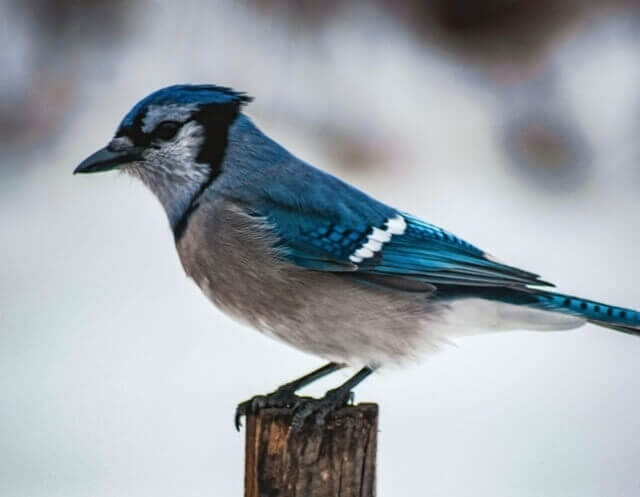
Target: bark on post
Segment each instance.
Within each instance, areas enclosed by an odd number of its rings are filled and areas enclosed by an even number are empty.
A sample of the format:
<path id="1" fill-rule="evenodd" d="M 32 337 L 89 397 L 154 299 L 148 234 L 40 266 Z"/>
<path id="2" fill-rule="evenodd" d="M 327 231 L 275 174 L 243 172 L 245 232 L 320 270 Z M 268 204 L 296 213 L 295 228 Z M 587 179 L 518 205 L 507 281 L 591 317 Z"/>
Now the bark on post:
<path id="1" fill-rule="evenodd" d="M 328 416 L 325 426 L 319 429 L 308 422 L 300 432 L 291 431 L 292 409 L 266 409 L 246 419 L 245 497 L 375 497 L 377 432 L 378 428 L 378 408 L 376 404 L 361 404 L 343 408 Z"/>

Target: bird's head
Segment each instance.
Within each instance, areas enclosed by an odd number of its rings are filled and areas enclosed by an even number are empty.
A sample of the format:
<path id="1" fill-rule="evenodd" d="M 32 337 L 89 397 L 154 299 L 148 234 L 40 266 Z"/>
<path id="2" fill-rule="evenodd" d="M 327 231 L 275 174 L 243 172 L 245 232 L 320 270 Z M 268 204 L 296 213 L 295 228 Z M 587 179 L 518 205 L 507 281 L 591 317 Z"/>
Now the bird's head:
<path id="1" fill-rule="evenodd" d="M 166 210 L 171 223 L 175 225 L 195 194 L 212 181 L 219 174 L 227 142 L 228 131 L 240 112 L 243 105 L 252 100 L 246 95 L 228 88 L 211 85 L 175 85 L 158 90 L 138 102 L 124 117 L 110 143 L 87 158 L 75 169 L 74 173 L 88 173 L 120 169 L 139 178 L 156 194 Z"/>

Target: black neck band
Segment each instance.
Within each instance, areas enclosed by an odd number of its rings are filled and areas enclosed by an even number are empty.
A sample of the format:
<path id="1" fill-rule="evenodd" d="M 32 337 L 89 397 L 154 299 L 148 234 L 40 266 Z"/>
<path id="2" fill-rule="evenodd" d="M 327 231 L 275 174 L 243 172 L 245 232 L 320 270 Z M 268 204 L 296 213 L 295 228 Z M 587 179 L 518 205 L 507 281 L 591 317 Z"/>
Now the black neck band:
<path id="1" fill-rule="evenodd" d="M 198 111 L 192 118 L 202 125 L 206 134 L 201 150 L 196 158 L 197 162 L 209 164 L 210 168 L 208 177 L 200 186 L 198 190 L 192 197 L 188 206 L 173 227 L 174 240 L 177 244 L 187 228 L 190 217 L 197 208 L 201 196 L 219 175 L 222 171 L 222 165 L 227 146 L 229 129 L 239 114 L 239 106 L 236 101 L 223 104 L 211 104 Z"/>

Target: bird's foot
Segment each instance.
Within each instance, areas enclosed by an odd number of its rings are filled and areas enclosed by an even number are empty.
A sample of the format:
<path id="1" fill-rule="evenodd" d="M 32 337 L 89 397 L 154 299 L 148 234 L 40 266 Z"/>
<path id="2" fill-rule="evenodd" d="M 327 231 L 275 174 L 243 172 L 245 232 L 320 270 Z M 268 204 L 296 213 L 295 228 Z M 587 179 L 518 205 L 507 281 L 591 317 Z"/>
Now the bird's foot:
<path id="1" fill-rule="evenodd" d="M 250 414 L 255 414 L 260 410 L 266 408 L 296 408 L 302 403 L 311 399 L 307 397 L 297 396 L 294 389 L 287 386 L 283 386 L 272 392 L 265 395 L 257 395 L 248 400 L 238 404 L 235 414 L 235 428 L 239 431 L 241 425 L 241 418 Z"/>
<path id="2" fill-rule="evenodd" d="M 316 426 L 324 426 L 327 416 L 332 412 L 353 402 L 354 398 L 353 392 L 347 388 L 341 387 L 328 391 L 321 399 L 309 398 L 301 398 L 295 408 L 292 423 L 292 429 L 299 432 L 303 427 L 305 422 L 309 417 L 314 416 Z"/>

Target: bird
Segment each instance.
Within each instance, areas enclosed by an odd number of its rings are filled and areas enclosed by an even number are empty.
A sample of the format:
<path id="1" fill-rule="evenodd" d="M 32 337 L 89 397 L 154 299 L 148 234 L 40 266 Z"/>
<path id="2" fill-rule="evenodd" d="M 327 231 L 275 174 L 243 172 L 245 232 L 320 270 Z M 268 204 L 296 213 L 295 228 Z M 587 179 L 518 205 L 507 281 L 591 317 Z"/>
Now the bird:
<path id="1" fill-rule="evenodd" d="M 108 145 L 89 156 L 76 167 L 73 174 L 118 170 L 140 179 L 153 193 L 165 210 L 183 270 L 218 308 L 263 333 L 328 361 L 326 365 L 262 395 L 257 395 L 237 405 L 233 421 L 239 430 L 242 417 L 268 407 L 293 408 L 293 428 L 300 429 L 308 421 L 322 426 L 329 414 L 352 401 L 354 388 L 375 371 L 387 366 L 400 365 L 448 342 L 451 337 L 487 332 L 515 330 L 565 331 L 589 323 L 633 335 L 640 335 L 640 312 L 552 291 L 553 285 L 536 274 L 503 263 L 476 246 L 439 227 L 379 200 L 298 158 L 260 130 L 244 110 L 253 98 L 232 88 L 210 84 L 179 84 L 156 90 L 135 104 L 125 115 Z M 356 374 L 318 398 L 298 395 L 299 389 L 346 366 L 357 368 Z"/>

